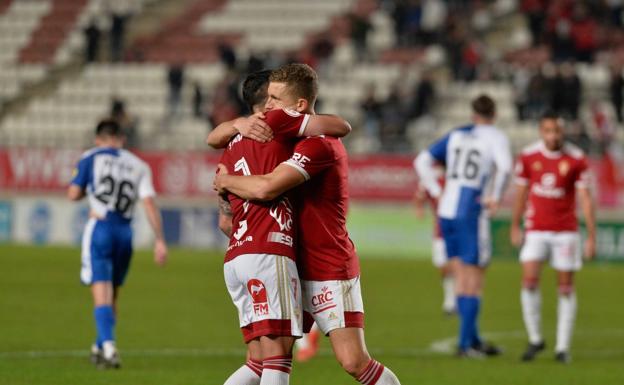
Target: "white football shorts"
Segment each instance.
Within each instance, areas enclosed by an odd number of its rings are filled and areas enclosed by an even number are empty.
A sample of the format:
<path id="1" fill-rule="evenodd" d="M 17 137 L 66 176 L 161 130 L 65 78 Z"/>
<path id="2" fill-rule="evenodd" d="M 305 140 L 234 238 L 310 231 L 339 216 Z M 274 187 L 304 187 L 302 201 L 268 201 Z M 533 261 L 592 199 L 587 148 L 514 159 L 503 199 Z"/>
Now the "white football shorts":
<path id="1" fill-rule="evenodd" d="M 443 238 L 437 237 L 433 239 L 432 246 L 432 260 L 433 264 L 436 268 L 440 268 L 444 266 L 448 263 L 448 256 L 447 256 L 445 243 Z"/>
<path id="2" fill-rule="evenodd" d="M 581 269 L 582 265 L 582 255 L 580 234 L 578 232 L 528 231 L 525 236 L 525 240 L 520 253 L 520 262 L 539 261 L 545 261 L 550 259 L 550 264 L 555 270 L 562 271 L 577 271 Z"/>
<path id="3" fill-rule="evenodd" d="M 261 336 L 290 336 L 301 337 L 302 333 L 301 287 L 295 262 L 288 257 L 269 254 L 243 254 L 224 264 L 224 275 L 227 288 L 238 311 L 240 327 L 246 342 Z"/>
<path id="4" fill-rule="evenodd" d="M 326 334 L 335 329 L 349 327 L 364 328 L 364 311 L 360 283 L 360 276 L 347 280 L 314 281 L 302 280 L 303 292 L 303 308 L 306 313 L 312 317 L 319 327 L 322 332 Z M 311 323 L 305 326 L 311 326 Z"/>

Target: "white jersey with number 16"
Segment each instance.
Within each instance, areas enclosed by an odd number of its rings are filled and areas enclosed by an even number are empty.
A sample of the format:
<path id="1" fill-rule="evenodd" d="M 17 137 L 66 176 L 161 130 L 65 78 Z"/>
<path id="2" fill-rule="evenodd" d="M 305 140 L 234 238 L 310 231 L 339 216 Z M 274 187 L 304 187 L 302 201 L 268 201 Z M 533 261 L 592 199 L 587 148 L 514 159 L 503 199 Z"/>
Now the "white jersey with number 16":
<path id="1" fill-rule="evenodd" d="M 446 166 L 445 185 L 438 206 L 438 213 L 441 218 L 452 219 L 478 216 L 481 211 L 481 195 L 493 177 L 492 198 L 500 200 L 503 190 L 510 175 L 512 166 L 512 159 L 508 139 L 505 134 L 495 127 L 490 125 L 469 125 L 452 131 L 429 148 L 428 152 L 433 159 Z M 421 174 L 422 181 L 429 191 L 436 190 L 436 186 L 427 186 L 437 182 L 433 179 Z"/>

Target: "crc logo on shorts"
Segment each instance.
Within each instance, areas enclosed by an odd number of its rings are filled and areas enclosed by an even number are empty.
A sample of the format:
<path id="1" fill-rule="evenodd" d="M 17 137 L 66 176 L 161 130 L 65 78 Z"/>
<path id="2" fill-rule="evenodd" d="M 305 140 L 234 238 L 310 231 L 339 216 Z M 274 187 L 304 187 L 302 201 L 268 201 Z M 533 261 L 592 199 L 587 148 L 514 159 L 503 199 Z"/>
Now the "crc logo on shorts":
<path id="1" fill-rule="evenodd" d="M 321 289 L 321 293 L 315 294 L 312 298 L 311 302 L 313 307 L 318 308 L 316 307 L 321 307 L 325 308 L 327 305 L 330 308 L 336 306 L 333 302 L 333 292 L 326 286 Z M 324 310 L 326 309 L 321 309 Z"/>
<path id="2" fill-rule="evenodd" d="M 257 279 L 250 279 L 247 284 L 247 288 L 252 298 L 254 313 L 258 316 L 263 315 L 267 315 L 269 311 L 266 288 L 263 282 Z"/>

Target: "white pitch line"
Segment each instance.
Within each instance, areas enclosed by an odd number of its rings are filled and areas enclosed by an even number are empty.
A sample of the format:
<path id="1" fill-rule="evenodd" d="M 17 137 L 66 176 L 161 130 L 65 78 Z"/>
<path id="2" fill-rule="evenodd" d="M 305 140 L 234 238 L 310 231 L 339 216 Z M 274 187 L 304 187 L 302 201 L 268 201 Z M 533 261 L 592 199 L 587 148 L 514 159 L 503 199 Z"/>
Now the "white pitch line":
<path id="1" fill-rule="evenodd" d="M 429 346 L 429 351 L 434 353 L 447 354 L 453 353 L 456 349 L 457 345 L 457 336 L 453 336 L 433 341 Z M 522 330 L 515 330 L 511 331 L 486 332 L 482 334 L 486 338 L 507 339 L 526 338 L 526 332 Z M 624 329 L 601 329 L 599 330 L 578 330 L 574 332 L 575 335 L 594 336 L 624 336 Z M 601 350 L 597 351 L 592 351 L 592 353 L 601 354 L 601 352 L 609 352 L 609 354 L 618 354 L 624 352 L 624 350 Z"/>
<path id="2" fill-rule="evenodd" d="M 245 348 L 207 348 L 203 349 L 197 348 L 182 349 L 176 348 L 164 348 L 160 349 L 122 349 L 123 356 L 132 357 L 202 357 L 231 358 L 244 357 L 246 353 Z M 369 349 L 372 355 L 387 355 L 403 357 L 415 357 L 436 354 L 452 354 L 455 350 L 457 337 L 453 336 L 433 341 L 428 348 L 412 348 L 408 347 L 387 349 L 381 348 Z M 52 350 L 30 351 L 0 352 L 0 359 L 28 359 L 61 358 L 79 358 L 88 356 L 88 349 L 80 350 Z M 603 329 L 601 330 L 579 330 L 575 332 L 576 335 L 622 337 L 624 336 L 624 329 Z M 521 330 L 488 332 L 484 333 L 485 338 L 508 339 L 526 338 L 525 332 Z M 601 350 L 583 351 L 583 355 L 588 354 L 595 356 L 606 357 L 624 354 L 624 349 L 599 349 Z M 329 357 L 333 356 L 333 352 L 328 348 L 319 350 L 319 356 Z"/>

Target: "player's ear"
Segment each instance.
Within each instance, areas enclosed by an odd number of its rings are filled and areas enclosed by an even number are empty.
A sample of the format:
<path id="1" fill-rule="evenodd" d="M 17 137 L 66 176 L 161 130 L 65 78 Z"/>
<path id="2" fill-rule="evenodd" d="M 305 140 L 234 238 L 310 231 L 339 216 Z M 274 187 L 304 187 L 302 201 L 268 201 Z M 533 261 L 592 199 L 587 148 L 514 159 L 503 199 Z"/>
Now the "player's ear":
<path id="1" fill-rule="evenodd" d="M 296 109 L 298 112 L 303 112 L 307 111 L 309 104 L 307 100 L 302 98 L 300 98 L 297 100 Z"/>

